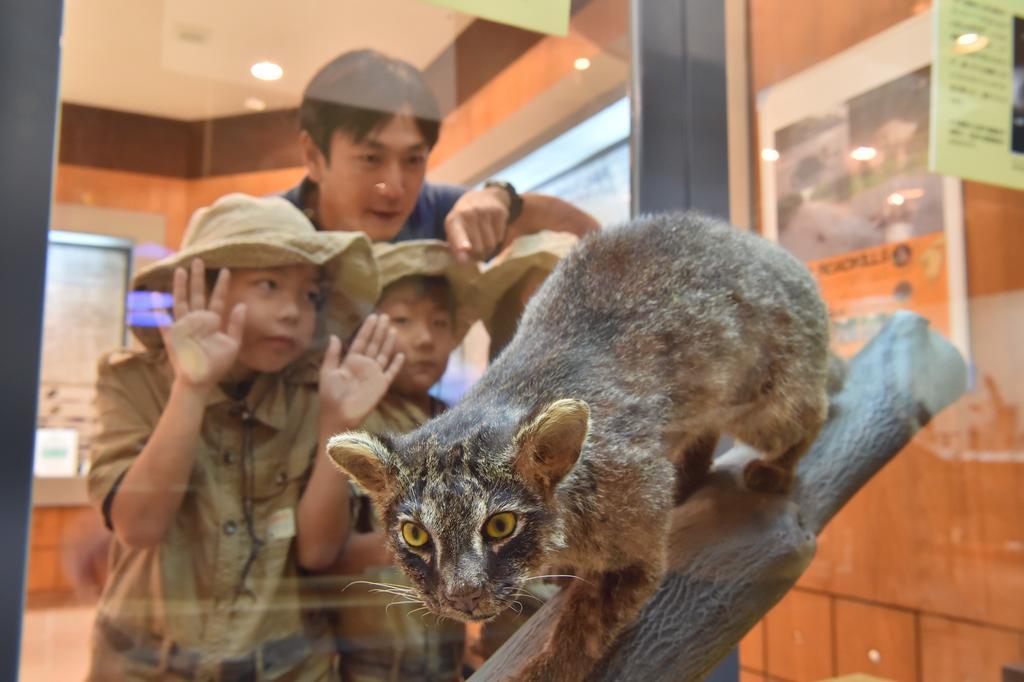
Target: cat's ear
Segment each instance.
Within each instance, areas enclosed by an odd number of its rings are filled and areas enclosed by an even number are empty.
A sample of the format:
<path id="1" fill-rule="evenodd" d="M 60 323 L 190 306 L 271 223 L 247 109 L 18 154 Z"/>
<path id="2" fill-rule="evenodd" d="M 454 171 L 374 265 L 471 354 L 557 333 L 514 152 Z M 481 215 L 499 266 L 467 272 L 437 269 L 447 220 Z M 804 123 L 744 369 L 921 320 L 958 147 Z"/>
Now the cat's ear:
<path id="1" fill-rule="evenodd" d="M 391 466 L 389 464 L 393 458 L 391 451 L 377 438 L 365 432 L 347 432 L 331 437 L 327 444 L 327 454 L 337 468 L 348 475 L 370 494 L 374 496 L 383 495 L 389 486 Z"/>
<path id="2" fill-rule="evenodd" d="M 572 399 L 561 399 L 550 404 L 517 434 L 515 441 L 517 451 L 515 465 L 521 475 L 539 485 L 543 491 L 550 492 L 571 469 L 578 458 L 589 430 L 589 406 L 583 401 Z"/>

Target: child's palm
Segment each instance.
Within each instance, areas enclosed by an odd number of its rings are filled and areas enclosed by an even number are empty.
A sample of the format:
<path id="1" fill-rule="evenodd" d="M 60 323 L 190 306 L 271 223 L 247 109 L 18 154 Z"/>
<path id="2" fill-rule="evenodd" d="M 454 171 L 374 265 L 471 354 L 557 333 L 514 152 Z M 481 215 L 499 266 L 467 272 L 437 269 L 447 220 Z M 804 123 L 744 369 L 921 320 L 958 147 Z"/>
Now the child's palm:
<path id="1" fill-rule="evenodd" d="M 341 342 L 335 337 L 331 338 L 320 374 L 320 392 L 323 409 L 328 412 L 341 424 L 356 425 L 362 422 L 383 398 L 405 359 L 403 353 L 394 353 L 395 337 L 386 316 L 371 316 L 364 324 L 354 340 L 350 350 L 339 364 Z"/>
<path id="2" fill-rule="evenodd" d="M 237 358 L 241 343 L 245 313 L 244 305 L 236 305 L 231 311 L 225 325 L 224 312 L 226 295 L 230 274 L 227 270 L 222 270 L 212 291 L 207 305 L 205 287 L 205 265 L 197 258 L 191 265 L 191 274 L 180 268 L 175 270 L 173 287 L 174 323 L 160 328 L 166 350 L 177 377 L 193 385 L 210 386 L 220 381 L 229 371 Z"/>
<path id="3" fill-rule="evenodd" d="M 197 384 L 212 384 L 220 380 L 231 368 L 237 357 L 241 341 L 223 330 L 223 321 L 221 316 L 208 310 L 191 312 L 171 326 L 165 338 L 168 354 L 177 374 L 190 383 Z"/>

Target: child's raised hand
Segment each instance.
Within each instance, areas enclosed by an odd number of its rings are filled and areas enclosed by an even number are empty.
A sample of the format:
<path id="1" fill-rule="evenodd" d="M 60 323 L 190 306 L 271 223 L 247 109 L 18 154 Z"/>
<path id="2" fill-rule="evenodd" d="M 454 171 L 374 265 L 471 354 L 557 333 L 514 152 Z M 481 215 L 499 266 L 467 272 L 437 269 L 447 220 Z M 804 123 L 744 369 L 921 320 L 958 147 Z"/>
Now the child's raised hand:
<path id="1" fill-rule="evenodd" d="M 244 327 L 245 309 L 243 304 L 235 305 L 225 321 L 224 316 L 225 299 L 231 273 L 226 269 L 221 269 L 207 304 L 206 295 L 205 266 L 199 258 L 191 262 L 191 273 L 180 267 L 175 270 L 173 284 L 173 304 L 174 320 L 172 324 L 159 327 L 166 348 L 177 379 L 195 387 L 209 388 L 221 381 L 233 365 L 238 355 Z"/>
<path id="2" fill-rule="evenodd" d="M 369 315 L 360 329 L 345 357 L 341 360 L 341 341 L 335 336 L 331 336 L 320 373 L 321 422 L 331 433 L 356 427 L 369 415 L 386 393 L 404 362 L 404 353 L 395 353 L 396 337 L 387 315 Z"/>

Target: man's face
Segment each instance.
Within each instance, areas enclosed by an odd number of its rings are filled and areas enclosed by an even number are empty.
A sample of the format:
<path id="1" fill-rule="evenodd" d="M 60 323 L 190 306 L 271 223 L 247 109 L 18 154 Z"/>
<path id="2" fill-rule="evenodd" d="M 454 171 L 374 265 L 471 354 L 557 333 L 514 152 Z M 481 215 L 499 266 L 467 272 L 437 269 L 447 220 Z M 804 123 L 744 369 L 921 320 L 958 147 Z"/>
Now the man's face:
<path id="1" fill-rule="evenodd" d="M 297 265 L 262 269 L 232 269 L 224 308 L 230 312 L 236 304 L 243 303 L 247 306 L 242 340 L 236 364 L 249 371 L 272 373 L 280 371 L 300 357 L 311 344 L 315 331 L 319 301 L 321 294 L 320 269 L 311 265 Z"/>
<path id="2" fill-rule="evenodd" d="M 445 292 L 439 290 L 424 292 L 422 285 L 414 281 L 397 283 L 388 287 L 377 306 L 377 312 L 388 314 L 397 339 L 396 350 L 405 353 L 405 361 L 392 386 L 400 394 L 412 397 L 422 397 L 442 376 L 446 369 L 449 355 L 454 348 L 452 315 L 447 306 Z"/>
<path id="3" fill-rule="evenodd" d="M 396 236 L 413 210 L 424 180 L 429 149 L 412 116 L 405 114 L 398 114 L 357 143 L 349 133 L 338 130 L 331 136 L 329 160 L 307 139 L 304 143 L 310 179 L 317 183 L 319 191 L 318 217 L 323 228 L 329 230 L 363 231 L 374 241 L 387 241 Z"/>

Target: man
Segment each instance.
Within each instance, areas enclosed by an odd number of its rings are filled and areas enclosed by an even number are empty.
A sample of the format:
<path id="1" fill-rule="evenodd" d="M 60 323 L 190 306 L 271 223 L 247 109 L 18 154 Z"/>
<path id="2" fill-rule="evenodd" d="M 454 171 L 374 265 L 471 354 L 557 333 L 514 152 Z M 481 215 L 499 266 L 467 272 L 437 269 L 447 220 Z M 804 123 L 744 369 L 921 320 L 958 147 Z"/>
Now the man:
<path id="1" fill-rule="evenodd" d="M 534 194 L 519 195 L 509 183 L 493 182 L 479 190 L 425 182 L 427 158 L 439 136 L 440 106 L 420 72 L 414 66 L 371 50 L 344 53 L 323 67 L 308 84 L 299 112 L 301 129 L 299 137 L 308 174 L 301 184 L 283 195 L 306 213 L 319 229 L 363 231 L 374 241 L 399 241 L 429 238 L 447 240 L 458 261 L 485 260 L 516 237 L 549 228 L 581 235 L 598 227 L 594 218 L 558 198 Z"/>

